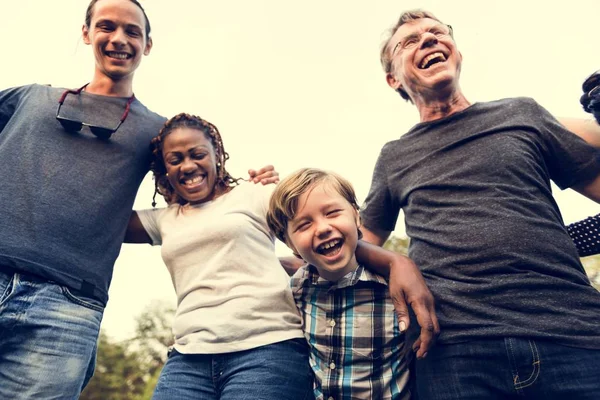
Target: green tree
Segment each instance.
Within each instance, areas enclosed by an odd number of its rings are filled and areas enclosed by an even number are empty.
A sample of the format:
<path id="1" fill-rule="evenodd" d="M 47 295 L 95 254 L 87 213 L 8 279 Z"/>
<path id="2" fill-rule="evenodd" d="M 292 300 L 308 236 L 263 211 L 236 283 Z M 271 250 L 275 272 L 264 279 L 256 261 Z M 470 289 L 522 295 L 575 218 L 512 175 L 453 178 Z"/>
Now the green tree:
<path id="1" fill-rule="evenodd" d="M 82 394 L 80 399 L 85 400 L 133 400 L 144 391 L 146 382 L 144 378 L 145 372 L 139 362 L 139 356 L 136 352 L 128 350 L 125 344 L 111 342 L 107 335 L 103 332 L 101 332 L 98 343 L 97 360 L 95 374 Z"/>
<path id="2" fill-rule="evenodd" d="M 108 337 L 105 332 L 101 332 L 98 343 L 97 361 L 95 374 L 79 399 L 86 400 L 150 400 L 163 365 L 166 360 L 168 348 L 173 344 L 173 338 L 171 332 L 171 326 L 174 313 L 173 307 L 160 302 L 152 302 L 136 319 L 135 338 L 120 342 L 115 342 Z"/>

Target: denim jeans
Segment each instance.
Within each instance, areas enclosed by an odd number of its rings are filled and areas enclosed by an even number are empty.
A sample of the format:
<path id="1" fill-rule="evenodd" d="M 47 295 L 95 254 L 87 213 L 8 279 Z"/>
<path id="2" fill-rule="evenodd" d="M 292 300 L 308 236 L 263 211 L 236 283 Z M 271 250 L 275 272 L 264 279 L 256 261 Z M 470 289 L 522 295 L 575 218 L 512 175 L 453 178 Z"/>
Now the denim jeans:
<path id="1" fill-rule="evenodd" d="M 308 359 L 308 348 L 304 339 L 293 339 L 244 351 L 219 354 L 182 354 L 173 349 L 160 375 L 152 400 L 213 399 L 234 400 L 298 400 L 313 399 L 313 378 Z"/>
<path id="2" fill-rule="evenodd" d="M 510 338 L 484 340 L 448 345 L 438 345 L 431 349 L 425 359 L 417 361 L 416 366 L 417 387 L 420 400 L 473 399 L 542 399 L 546 400 L 559 399 L 600 399 L 600 350 L 594 350 L 564 346 L 548 341 L 508 337 Z"/>
<path id="3" fill-rule="evenodd" d="M 77 399 L 93 373 L 97 341 L 104 307 L 97 301 L 76 296 L 67 288 L 36 277 L 6 271 L 0 267 L 0 399 L 16 400 Z"/>

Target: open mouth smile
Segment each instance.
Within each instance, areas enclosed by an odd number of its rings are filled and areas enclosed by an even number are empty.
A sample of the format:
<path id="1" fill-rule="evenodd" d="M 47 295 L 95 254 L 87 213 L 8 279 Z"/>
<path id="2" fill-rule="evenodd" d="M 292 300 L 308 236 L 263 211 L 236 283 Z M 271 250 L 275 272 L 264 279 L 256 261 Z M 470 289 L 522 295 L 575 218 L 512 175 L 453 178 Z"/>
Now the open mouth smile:
<path id="1" fill-rule="evenodd" d="M 180 180 L 179 183 L 183 186 L 189 189 L 194 188 L 200 185 L 205 181 L 206 177 L 205 175 L 196 175 L 198 176 L 191 177 L 187 177 Z"/>
<path id="2" fill-rule="evenodd" d="M 441 52 L 436 52 L 426 56 L 420 63 L 419 66 L 420 69 L 427 69 L 433 65 L 438 63 L 445 62 L 447 59 L 445 55 Z"/>
<path id="3" fill-rule="evenodd" d="M 120 60 L 132 59 L 132 55 L 128 53 L 124 52 L 112 51 L 106 51 L 105 53 L 108 57 Z"/>
<path id="4" fill-rule="evenodd" d="M 340 252 L 343 244 L 343 240 L 338 238 L 337 239 L 333 239 L 326 242 L 322 243 L 316 248 L 316 252 L 327 257 L 335 256 Z"/>

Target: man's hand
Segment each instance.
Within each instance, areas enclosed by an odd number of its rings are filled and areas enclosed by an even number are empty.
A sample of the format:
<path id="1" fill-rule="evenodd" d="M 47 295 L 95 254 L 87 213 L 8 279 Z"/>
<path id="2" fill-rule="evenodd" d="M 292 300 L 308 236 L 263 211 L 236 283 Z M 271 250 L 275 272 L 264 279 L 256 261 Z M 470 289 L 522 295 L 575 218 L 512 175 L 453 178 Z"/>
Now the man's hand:
<path id="1" fill-rule="evenodd" d="M 405 331 L 408 327 L 410 323 L 408 311 L 408 304 L 413 310 L 421 329 L 420 336 L 415 342 L 412 347 L 415 352 L 418 359 L 424 358 L 427 354 L 428 350 L 432 347 L 440 331 L 439 325 L 435 311 L 434 300 L 433 296 L 426 285 L 423 277 L 415 264 L 410 258 L 397 254 L 390 267 L 389 284 L 390 293 L 399 322 L 401 331 Z"/>
<path id="2" fill-rule="evenodd" d="M 417 354 L 417 358 L 424 358 L 431 347 L 440 331 L 439 325 L 435 311 L 433 296 L 426 285 L 423 277 L 416 265 L 411 259 L 401 254 L 387 250 L 364 240 L 359 240 L 356 252 L 357 261 L 367 268 L 389 279 L 389 290 L 398 319 L 400 331 L 405 332 L 410 324 L 410 318 L 408 312 L 409 305 L 414 312 L 421 329 L 420 335 L 413 345 L 413 349 Z M 385 242 L 385 238 L 389 237 L 389 232 L 376 232 L 362 226 L 363 237 L 379 243 Z"/>
<path id="3" fill-rule="evenodd" d="M 249 180 L 255 183 L 261 183 L 265 185 L 279 182 L 279 175 L 272 165 L 268 165 L 258 170 L 249 169 L 248 172 L 249 176 Z"/>
<path id="4" fill-rule="evenodd" d="M 582 89 L 584 93 L 581 97 L 580 101 L 585 111 L 593 114 L 597 122 L 600 124 L 600 71 L 596 71 L 585 80 L 582 86 Z"/>

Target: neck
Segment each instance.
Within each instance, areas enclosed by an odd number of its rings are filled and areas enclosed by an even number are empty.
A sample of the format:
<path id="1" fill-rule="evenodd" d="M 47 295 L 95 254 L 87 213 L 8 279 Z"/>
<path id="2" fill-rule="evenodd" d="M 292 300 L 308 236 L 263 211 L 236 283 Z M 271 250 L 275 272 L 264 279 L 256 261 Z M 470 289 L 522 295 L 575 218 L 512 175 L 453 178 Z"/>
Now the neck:
<path id="1" fill-rule="evenodd" d="M 133 95 L 132 82 L 132 77 L 128 77 L 118 80 L 114 80 L 97 72 L 92 80 L 86 88 L 86 92 L 101 95 L 117 97 L 130 97 Z"/>
<path id="2" fill-rule="evenodd" d="M 451 92 L 452 93 L 445 94 L 442 92 L 437 92 L 434 97 L 424 96 L 415 100 L 415 104 L 419 112 L 421 122 L 426 122 L 440 119 L 461 111 L 469 107 L 471 104 L 462 93 L 459 89 Z"/>

